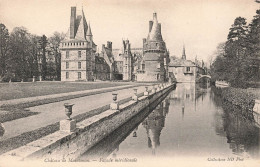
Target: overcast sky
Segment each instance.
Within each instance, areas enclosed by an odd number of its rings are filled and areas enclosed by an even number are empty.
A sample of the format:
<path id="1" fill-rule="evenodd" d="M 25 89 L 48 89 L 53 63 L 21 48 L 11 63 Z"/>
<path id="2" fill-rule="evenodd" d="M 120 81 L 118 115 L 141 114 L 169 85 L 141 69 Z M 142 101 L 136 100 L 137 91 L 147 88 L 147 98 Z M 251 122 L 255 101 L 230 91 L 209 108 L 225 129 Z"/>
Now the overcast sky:
<path id="1" fill-rule="evenodd" d="M 235 18 L 239 16 L 245 17 L 250 23 L 256 11 L 260 6 L 252 0 L 0 0 L 0 22 L 4 23 L 10 31 L 15 27 L 20 26 L 26 27 L 30 33 L 39 35 L 46 34 L 47 37 L 52 35 L 55 31 L 67 33 L 70 19 L 70 6 L 77 6 L 78 11 L 83 7 L 88 24 L 90 20 L 94 40 L 99 48 L 109 40 L 113 42 L 113 48 L 121 48 L 122 39 L 129 39 L 132 47 L 142 47 L 142 38 L 147 38 L 149 21 L 152 20 L 153 12 L 157 12 L 158 17 L 158 21 L 162 23 L 162 34 L 171 55 L 181 56 L 183 43 L 185 43 L 187 59 L 194 60 L 196 54 L 199 59 L 207 61 L 209 56 L 213 54 L 218 44 L 226 40 L 229 29 L 233 23 Z"/>

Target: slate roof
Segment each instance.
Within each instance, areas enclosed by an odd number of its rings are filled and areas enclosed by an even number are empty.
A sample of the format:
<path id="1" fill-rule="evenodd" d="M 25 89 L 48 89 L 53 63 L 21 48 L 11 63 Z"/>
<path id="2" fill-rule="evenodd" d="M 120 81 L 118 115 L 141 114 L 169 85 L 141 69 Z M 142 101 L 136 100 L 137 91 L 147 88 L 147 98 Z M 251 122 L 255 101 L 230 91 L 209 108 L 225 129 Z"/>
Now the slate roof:
<path id="1" fill-rule="evenodd" d="M 169 66 L 172 67 L 194 67 L 197 65 L 195 63 L 190 60 L 186 60 L 177 58 L 177 59 L 170 58 L 170 61 Z"/>
<path id="2" fill-rule="evenodd" d="M 103 47 L 102 52 L 103 55 L 105 60 L 106 60 L 107 63 L 111 65 L 114 61 L 113 55 L 112 51 L 108 48 L 107 47 Z"/>
<path id="3" fill-rule="evenodd" d="M 120 49 L 113 49 L 112 51 L 113 57 L 114 55 L 114 60 L 117 61 L 123 61 L 122 50 Z"/>
<path id="4" fill-rule="evenodd" d="M 90 25 L 88 26 L 84 13 L 83 9 L 80 14 L 76 16 L 74 28 L 75 28 L 75 34 L 74 38 L 70 38 L 70 27 L 68 30 L 65 37 L 64 42 L 71 41 L 71 42 L 76 41 L 74 42 L 80 41 L 84 42 L 86 41 L 91 42 L 91 41 L 86 38 L 87 34 L 88 36 L 92 36 L 92 34 L 91 30 Z M 92 45 L 96 45 L 93 41 L 92 42 Z"/>
<path id="5" fill-rule="evenodd" d="M 153 18 L 153 23 L 152 28 L 148 35 L 148 39 L 146 40 L 153 41 L 162 41 L 163 39 L 162 40 L 161 29 L 161 25 L 162 24 L 158 23 L 157 17 L 157 13 L 152 14 L 154 15 Z"/>

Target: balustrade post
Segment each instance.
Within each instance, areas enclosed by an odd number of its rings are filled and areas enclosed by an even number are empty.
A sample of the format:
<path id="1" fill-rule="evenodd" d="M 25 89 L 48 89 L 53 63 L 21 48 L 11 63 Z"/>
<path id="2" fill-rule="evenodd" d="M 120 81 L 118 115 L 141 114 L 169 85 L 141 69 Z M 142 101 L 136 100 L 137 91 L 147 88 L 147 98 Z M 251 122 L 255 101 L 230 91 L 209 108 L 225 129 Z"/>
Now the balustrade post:
<path id="1" fill-rule="evenodd" d="M 151 92 L 153 94 L 156 92 L 155 87 L 155 86 L 154 84 Z"/>
<path id="2" fill-rule="evenodd" d="M 134 95 L 132 97 L 133 102 L 134 101 L 138 101 L 137 90 L 136 88 L 132 90 L 134 90 Z"/>
<path id="3" fill-rule="evenodd" d="M 119 94 L 115 93 L 112 93 L 113 99 L 113 101 L 110 105 L 110 109 L 115 110 L 119 110 L 119 105 L 117 99 L 117 95 Z"/>
<path id="4" fill-rule="evenodd" d="M 60 130 L 62 131 L 71 132 L 75 130 L 76 128 L 76 122 L 75 120 L 71 118 L 72 112 L 72 108 L 74 104 L 66 103 L 64 104 L 65 110 L 65 114 L 68 118 L 64 120 L 60 121 Z"/>
<path id="5" fill-rule="evenodd" d="M 159 83 L 158 87 L 158 91 L 162 90 L 161 89 L 161 85 Z"/>
<path id="6" fill-rule="evenodd" d="M 145 87 L 146 89 L 144 93 L 144 96 L 149 96 L 148 86 Z"/>
<path id="7" fill-rule="evenodd" d="M 33 81 L 31 82 L 36 82 L 36 78 L 37 77 L 33 76 Z"/>

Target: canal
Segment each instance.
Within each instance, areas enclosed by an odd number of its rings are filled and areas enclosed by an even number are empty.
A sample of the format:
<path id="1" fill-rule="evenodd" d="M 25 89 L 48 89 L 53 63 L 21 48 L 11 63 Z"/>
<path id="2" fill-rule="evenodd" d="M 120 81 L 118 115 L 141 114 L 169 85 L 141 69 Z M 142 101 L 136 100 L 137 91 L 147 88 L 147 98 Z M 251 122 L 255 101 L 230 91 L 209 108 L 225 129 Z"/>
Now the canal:
<path id="1" fill-rule="evenodd" d="M 134 161 L 144 158 L 166 158 L 195 157 L 210 159 L 233 157 L 238 157 L 246 159 L 255 159 L 259 158 L 260 150 L 259 144 L 260 140 L 259 128 L 255 126 L 252 118 L 249 114 L 248 118 L 241 114 L 240 108 L 231 105 L 223 100 L 215 94 L 215 88 L 211 88 L 206 85 L 202 85 L 186 83 L 177 84 L 176 88 L 162 98 L 160 102 L 155 103 L 141 112 L 132 119 L 103 140 L 91 149 L 78 158 L 83 161 L 90 159 L 109 158 L 120 158 Z"/>

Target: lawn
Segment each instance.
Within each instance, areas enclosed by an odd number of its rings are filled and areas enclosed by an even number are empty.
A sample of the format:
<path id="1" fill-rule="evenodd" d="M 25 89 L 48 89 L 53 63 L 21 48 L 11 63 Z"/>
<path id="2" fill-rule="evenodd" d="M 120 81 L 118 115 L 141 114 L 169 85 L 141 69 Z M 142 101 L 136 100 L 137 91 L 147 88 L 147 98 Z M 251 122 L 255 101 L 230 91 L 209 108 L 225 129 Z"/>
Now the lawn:
<path id="1" fill-rule="evenodd" d="M 5 100 L 22 98 L 39 96 L 46 95 L 61 93 L 71 92 L 85 90 L 95 89 L 125 85 L 134 84 L 130 82 L 42 82 L 28 83 L 30 82 L 19 83 L 14 82 L 12 83 L 0 83 L 0 101 Z"/>

